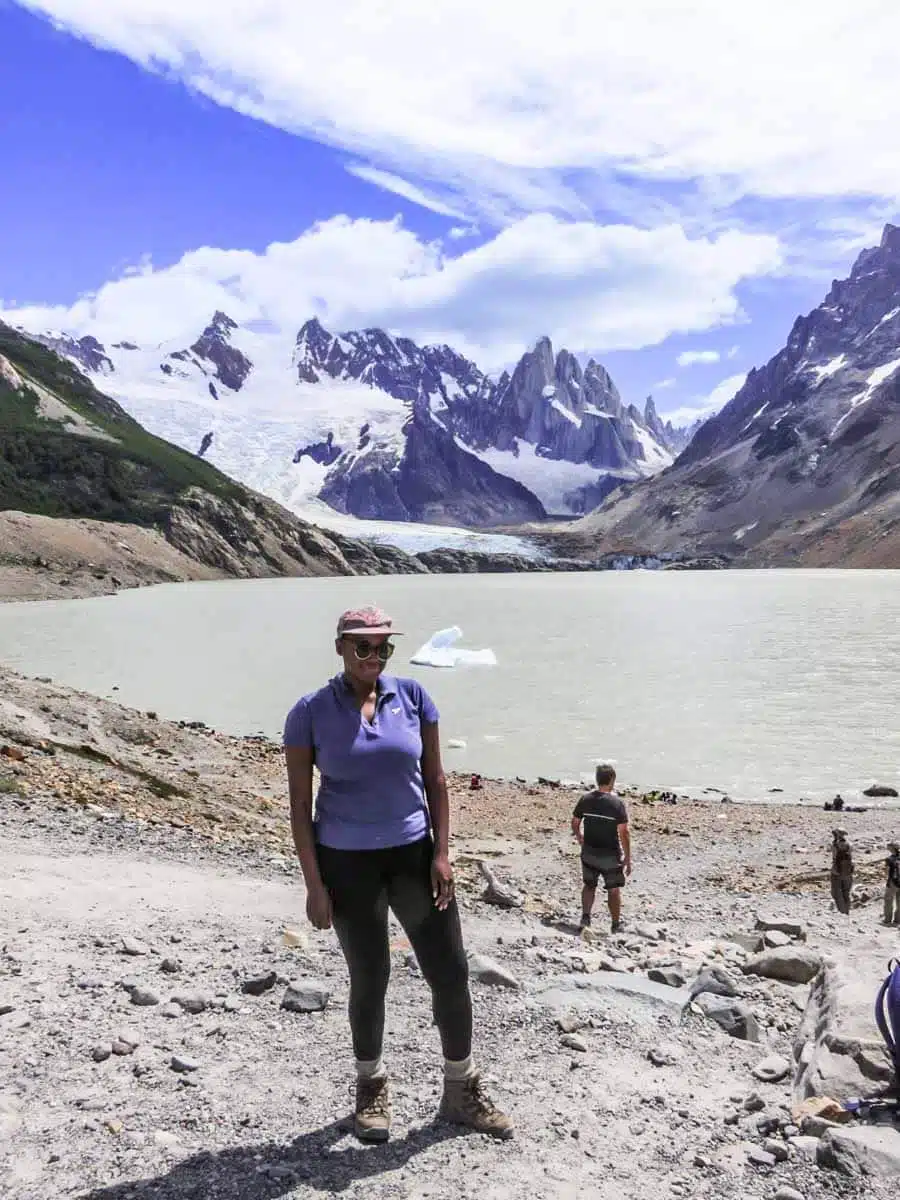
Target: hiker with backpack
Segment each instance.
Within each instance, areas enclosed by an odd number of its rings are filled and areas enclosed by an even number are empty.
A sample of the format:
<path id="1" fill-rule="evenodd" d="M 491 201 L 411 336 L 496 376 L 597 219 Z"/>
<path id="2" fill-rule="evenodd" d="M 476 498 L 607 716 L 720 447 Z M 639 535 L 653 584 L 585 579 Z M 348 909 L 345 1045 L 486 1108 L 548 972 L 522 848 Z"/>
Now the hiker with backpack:
<path id="1" fill-rule="evenodd" d="M 889 855 L 886 861 L 886 879 L 884 899 L 884 925 L 900 926 L 900 844 L 893 842 L 888 845 Z"/>

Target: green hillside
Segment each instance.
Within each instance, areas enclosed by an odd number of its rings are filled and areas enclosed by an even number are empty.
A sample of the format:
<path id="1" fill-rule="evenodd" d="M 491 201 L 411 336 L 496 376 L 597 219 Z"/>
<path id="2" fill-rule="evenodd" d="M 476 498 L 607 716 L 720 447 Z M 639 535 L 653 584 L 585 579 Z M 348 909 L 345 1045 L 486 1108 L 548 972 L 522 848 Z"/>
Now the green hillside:
<path id="1" fill-rule="evenodd" d="M 224 499 L 247 500 L 246 491 L 203 460 L 149 434 L 66 360 L 0 322 L 0 509 L 16 509 L 57 517 L 83 517 L 151 525 L 161 522 L 175 499 L 191 487 L 198 487 Z"/>

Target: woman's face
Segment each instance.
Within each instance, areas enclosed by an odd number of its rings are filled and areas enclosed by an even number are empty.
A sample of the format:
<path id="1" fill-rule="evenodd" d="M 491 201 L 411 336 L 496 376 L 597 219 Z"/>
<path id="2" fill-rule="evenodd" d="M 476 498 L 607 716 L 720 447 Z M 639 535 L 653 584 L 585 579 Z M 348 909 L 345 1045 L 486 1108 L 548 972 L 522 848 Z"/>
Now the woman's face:
<path id="1" fill-rule="evenodd" d="M 371 685 L 377 681 L 394 649 L 388 635 L 346 635 L 337 640 L 336 648 L 343 661 L 345 674 L 350 680 Z"/>

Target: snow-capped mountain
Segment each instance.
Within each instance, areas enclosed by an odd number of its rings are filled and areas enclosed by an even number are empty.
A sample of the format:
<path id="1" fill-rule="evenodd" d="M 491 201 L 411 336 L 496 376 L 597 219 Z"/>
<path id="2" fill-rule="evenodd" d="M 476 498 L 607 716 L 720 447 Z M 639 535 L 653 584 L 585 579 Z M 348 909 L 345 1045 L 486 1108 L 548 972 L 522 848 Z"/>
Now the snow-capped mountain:
<path id="1" fill-rule="evenodd" d="M 578 524 L 582 534 L 621 546 L 656 552 L 678 547 L 748 555 L 753 562 L 900 566 L 900 228 L 887 224 L 879 246 L 863 251 L 845 280 L 835 281 L 821 305 L 796 321 L 783 349 L 760 369 L 751 370 L 743 386 L 719 414 L 703 424 L 669 472 L 645 485 L 626 488 Z"/>
<path id="2" fill-rule="evenodd" d="M 239 480 L 307 516 L 323 504 L 342 514 L 369 519 L 489 527 L 586 512 L 622 482 L 655 473 L 671 463 L 679 434 L 661 423 L 650 399 L 644 412 L 624 404 L 606 370 L 592 359 L 584 369 L 566 349 L 556 355 L 546 338 L 496 382 L 446 344 L 424 346 L 375 328 L 332 335 L 315 317 L 305 322 L 294 340 L 241 326 L 221 311 L 198 336 L 151 348 L 126 340 L 107 347 L 91 336 L 42 335 L 45 343 L 78 363 L 91 376 L 103 375 L 103 388 L 153 432 L 203 456 Z"/>

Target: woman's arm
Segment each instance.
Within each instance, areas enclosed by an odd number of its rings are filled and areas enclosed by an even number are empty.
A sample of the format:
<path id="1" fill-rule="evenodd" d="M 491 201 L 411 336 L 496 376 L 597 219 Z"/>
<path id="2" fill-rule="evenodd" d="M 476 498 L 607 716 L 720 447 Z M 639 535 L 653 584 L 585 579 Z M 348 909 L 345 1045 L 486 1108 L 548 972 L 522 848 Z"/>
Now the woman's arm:
<path id="1" fill-rule="evenodd" d="M 307 890 L 307 914 L 312 924 L 318 928 L 328 928 L 331 923 L 330 902 L 320 874 L 315 848 L 315 838 L 312 819 L 313 797 L 313 750 L 309 747 L 285 746 L 285 756 L 288 778 L 292 835 Z"/>
<path id="2" fill-rule="evenodd" d="M 423 746 L 421 764 L 426 800 L 429 810 L 435 846 L 432 876 L 436 903 L 439 908 L 446 908 L 453 897 L 454 891 L 453 871 L 449 861 L 450 808 L 448 791 L 441 758 L 439 728 L 436 722 L 427 724 L 423 722 L 421 731 Z"/>

